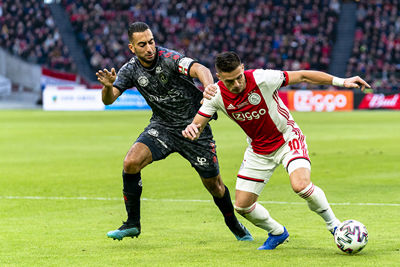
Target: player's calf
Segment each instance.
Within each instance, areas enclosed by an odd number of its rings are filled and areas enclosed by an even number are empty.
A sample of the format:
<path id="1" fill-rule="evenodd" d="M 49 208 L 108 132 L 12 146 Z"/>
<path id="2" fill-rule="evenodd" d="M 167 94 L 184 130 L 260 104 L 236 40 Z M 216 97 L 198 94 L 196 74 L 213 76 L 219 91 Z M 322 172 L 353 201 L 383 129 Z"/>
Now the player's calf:
<path id="1" fill-rule="evenodd" d="M 267 232 L 272 234 L 275 235 L 280 234 L 284 232 L 284 227 L 272 218 L 269 213 L 263 206 L 256 202 L 249 207 L 244 208 L 235 206 L 236 211 L 256 226 L 267 231 Z"/>
<path id="2" fill-rule="evenodd" d="M 324 219 L 328 230 L 332 233 L 334 233 L 335 229 L 340 223 L 340 222 L 336 217 L 328 202 L 323 190 L 316 186 L 311 182 L 307 187 L 298 193 L 299 196 L 307 201 L 308 206 L 311 211 L 313 211 Z"/>

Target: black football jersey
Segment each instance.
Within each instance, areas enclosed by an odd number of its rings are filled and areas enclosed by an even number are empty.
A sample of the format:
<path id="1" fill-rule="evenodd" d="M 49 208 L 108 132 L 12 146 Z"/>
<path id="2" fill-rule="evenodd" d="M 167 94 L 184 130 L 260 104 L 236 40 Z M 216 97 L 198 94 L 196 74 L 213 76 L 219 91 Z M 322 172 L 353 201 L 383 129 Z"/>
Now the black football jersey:
<path id="1" fill-rule="evenodd" d="M 141 65 L 137 57 L 133 56 L 128 62 L 121 67 L 117 74 L 117 77 L 114 83 L 114 87 L 118 88 L 122 93 L 127 89 L 134 87 L 139 91 L 153 111 L 151 121 L 159 123 L 167 127 L 178 128 L 182 128 L 191 123 L 200 106 L 200 102 L 203 96 L 201 91 L 195 85 L 193 80 L 189 74 L 190 68 L 196 61 L 175 51 L 161 47 L 156 47 L 157 51 L 155 62 L 151 68 L 146 68 Z"/>

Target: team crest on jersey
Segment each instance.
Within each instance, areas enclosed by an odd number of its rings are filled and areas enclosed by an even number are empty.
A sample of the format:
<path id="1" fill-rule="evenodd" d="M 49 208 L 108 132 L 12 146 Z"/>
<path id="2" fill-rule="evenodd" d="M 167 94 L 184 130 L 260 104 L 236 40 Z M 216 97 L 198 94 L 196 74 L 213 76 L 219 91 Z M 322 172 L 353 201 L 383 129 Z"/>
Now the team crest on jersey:
<path id="1" fill-rule="evenodd" d="M 142 76 L 141 75 L 138 79 L 138 82 L 140 86 L 145 87 L 148 85 L 149 81 L 147 78 L 148 77 Z"/>
<path id="2" fill-rule="evenodd" d="M 163 71 L 161 66 L 157 66 L 155 72 L 156 70 L 156 74 L 159 74 L 163 72 L 161 71 Z"/>
<path id="3" fill-rule="evenodd" d="M 250 104 L 254 105 L 258 105 L 261 101 L 261 96 L 259 94 L 255 93 L 251 93 L 248 97 L 248 100 Z"/>
<path id="4" fill-rule="evenodd" d="M 169 81 L 168 80 L 167 76 L 163 73 L 162 73 L 158 75 L 160 76 L 159 77 L 162 83 L 165 84 Z"/>

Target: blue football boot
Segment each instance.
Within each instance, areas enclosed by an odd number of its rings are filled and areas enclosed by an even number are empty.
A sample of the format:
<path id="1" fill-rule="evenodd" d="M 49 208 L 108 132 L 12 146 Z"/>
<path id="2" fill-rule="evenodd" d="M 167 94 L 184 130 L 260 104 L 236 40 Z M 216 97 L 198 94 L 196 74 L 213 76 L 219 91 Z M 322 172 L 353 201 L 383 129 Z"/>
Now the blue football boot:
<path id="1" fill-rule="evenodd" d="M 245 226 L 243 225 L 239 222 L 240 227 L 241 227 L 243 231 L 244 229 L 245 235 L 241 237 L 237 234 L 236 234 L 232 231 L 233 235 L 234 234 L 238 241 L 252 241 L 254 240 L 252 236 Z"/>
<path id="2" fill-rule="evenodd" d="M 285 242 L 289 242 L 288 241 L 289 234 L 286 228 L 284 226 L 284 231 L 282 234 L 278 235 L 273 235 L 269 233 L 268 236 L 269 236 L 267 240 L 265 241 L 263 245 L 258 248 L 258 250 L 272 250 L 276 248 L 279 245 Z"/>
<path id="3" fill-rule="evenodd" d="M 333 236 L 334 236 L 336 231 L 338 227 L 336 226 L 331 230 L 330 231 Z"/>
<path id="4" fill-rule="evenodd" d="M 125 237 L 132 237 L 130 238 L 136 237 L 136 238 L 140 235 L 141 231 L 140 226 L 138 226 L 127 224 L 127 222 L 123 222 L 123 224 L 119 229 L 108 232 L 107 235 L 109 238 L 113 238 L 114 240 L 118 239 L 119 241 L 123 239 Z"/>

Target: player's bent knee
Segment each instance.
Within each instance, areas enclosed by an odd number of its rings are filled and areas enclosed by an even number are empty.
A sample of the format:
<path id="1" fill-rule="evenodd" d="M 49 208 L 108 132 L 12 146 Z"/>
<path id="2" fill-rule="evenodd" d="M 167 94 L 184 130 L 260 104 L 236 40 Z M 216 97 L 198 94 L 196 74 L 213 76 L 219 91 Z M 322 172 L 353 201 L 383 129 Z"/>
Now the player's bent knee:
<path id="1" fill-rule="evenodd" d="M 304 159 L 299 159 L 289 164 L 288 169 L 289 174 L 292 188 L 294 192 L 298 193 L 299 192 L 306 188 L 311 182 L 310 177 L 310 165 L 308 161 Z"/>
<path id="2" fill-rule="evenodd" d="M 240 204 L 236 203 L 235 202 L 234 209 L 241 215 L 243 215 L 251 212 L 255 207 L 256 203 L 254 203 L 251 205 L 247 207 L 245 207 L 237 206 Z"/>
<path id="3" fill-rule="evenodd" d="M 141 162 L 135 159 L 125 158 L 124 160 L 123 167 L 125 172 L 130 173 L 136 173 L 140 172 L 141 168 Z"/>
<path id="4" fill-rule="evenodd" d="M 299 180 L 293 183 L 292 181 L 292 188 L 295 193 L 298 193 L 305 189 L 311 182 L 309 179 L 303 179 L 305 180 L 301 179 L 303 180 Z"/>

